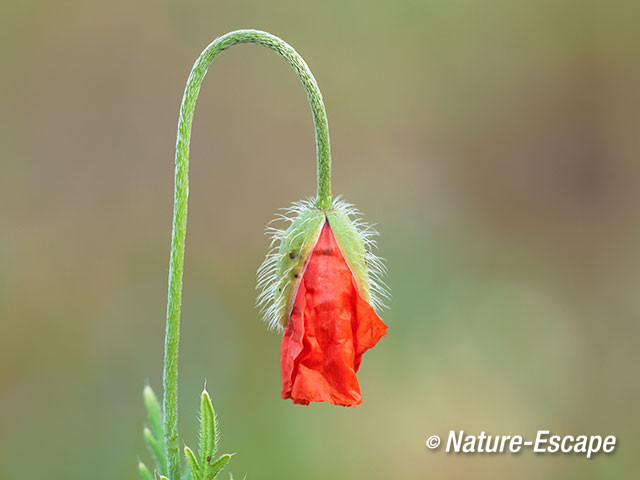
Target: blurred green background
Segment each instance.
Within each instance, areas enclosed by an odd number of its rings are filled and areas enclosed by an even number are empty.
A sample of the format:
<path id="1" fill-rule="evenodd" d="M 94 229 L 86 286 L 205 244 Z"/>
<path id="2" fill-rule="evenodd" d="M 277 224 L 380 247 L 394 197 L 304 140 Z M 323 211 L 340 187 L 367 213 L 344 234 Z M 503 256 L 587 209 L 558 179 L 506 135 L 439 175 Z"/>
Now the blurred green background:
<path id="1" fill-rule="evenodd" d="M 216 36 L 243 26 L 268 30 L 290 42 L 310 64 L 324 95 L 331 129 L 335 191 L 357 205 L 381 232 L 379 253 L 388 260 L 393 298 L 383 317 L 390 327 L 388 336 L 366 355 L 359 375 L 365 404 L 352 410 L 322 405 L 302 407 L 280 400 L 279 335 L 266 331 L 255 308 L 255 273 L 269 244 L 262 230 L 278 209 L 315 192 L 315 157 L 312 120 L 303 90 L 285 62 L 263 47 L 237 46 L 214 61 L 200 96 L 193 132 L 189 234 L 187 239 L 180 388 L 182 441 L 195 448 L 199 395 L 205 378 L 219 415 L 223 451 L 238 452 L 229 466 L 236 477 L 249 479 L 636 478 L 640 467 L 639 413 L 640 215 L 638 3 L 626 1 L 280 1 L 3 1 L 0 5 L 0 159 L 0 479 L 137 479 L 136 456 L 149 460 L 140 436 L 144 415 L 140 392 L 146 380 L 160 393 L 177 111 L 188 72 L 198 53 Z M 616 453 L 588 460 L 576 455 L 450 455 L 425 449 L 426 437 L 453 429 L 528 436 L 545 427 L 559 434 L 617 435 Z"/>

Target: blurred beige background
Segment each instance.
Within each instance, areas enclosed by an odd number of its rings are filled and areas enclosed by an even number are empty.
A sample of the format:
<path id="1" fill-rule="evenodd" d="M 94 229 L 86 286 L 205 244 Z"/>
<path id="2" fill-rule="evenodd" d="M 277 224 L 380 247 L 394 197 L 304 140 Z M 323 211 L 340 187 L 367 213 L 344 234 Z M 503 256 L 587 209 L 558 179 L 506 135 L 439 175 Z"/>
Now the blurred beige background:
<path id="1" fill-rule="evenodd" d="M 260 479 L 635 478 L 640 470 L 639 410 L 640 216 L 638 3 L 626 1 L 279 1 L 3 1 L 0 5 L 0 160 L 0 479 L 137 479 L 136 456 L 149 460 L 140 436 L 144 417 L 140 391 L 147 380 L 160 391 L 177 111 L 188 72 L 198 53 L 216 36 L 242 26 L 268 30 L 294 45 L 311 66 L 325 97 L 331 130 L 335 191 L 357 205 L 382 233 L 379 253 L 388 259 L 393 300 L 384 317 L 390 334 L 367 354 L 359 375 L 365 402 L 355 410 L 319 405 L 303 408 L 279 399 L 279 336 L 266 330 L 254 307 L 254 274 L 269 244 L 262 230 L 278 208 L 315 192 L 315 167 L 312 120 L 304 93 L 287 64 L 270 51 L 254 46 L 235 47 L 214 62 L 200 96 L 193 133 L 189 232 L 187 242 L 180 385 L 181 427 L 184 442 L 195 447 L 198 396 L 205 378 L 219 415 L 223 451 L 238 452 L 229 465 L 236 478 Z M 425 449 L 426 437 L 451 430 L 532 436 L 543 427 L 560 434 L 617 434 L 617 452 L 588 460 L 575 455 L 454 456 Z"/>

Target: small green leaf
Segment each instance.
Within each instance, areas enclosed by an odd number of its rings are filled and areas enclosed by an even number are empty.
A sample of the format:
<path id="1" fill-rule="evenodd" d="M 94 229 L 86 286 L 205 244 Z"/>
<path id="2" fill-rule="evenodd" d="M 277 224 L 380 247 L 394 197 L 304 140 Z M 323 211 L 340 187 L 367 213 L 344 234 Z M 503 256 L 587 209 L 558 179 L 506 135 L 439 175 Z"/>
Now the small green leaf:
<path id="1" fill-rule="evenodd" d="M 216 476 L 224 467 L 230 460 L 233 454 L 225 454 L 220 457 L 214 462 L 210 464 L 210 469 L 207 477 L 202 480 L 213 480 Z"/>
<path id="2" fill-rule="evenodd" d="M 167 463 L 165 443 L 165 439 L 162 410 L 156 396 L 151 387 L 148 385 L 143 388 L 143 399 L 148 416 L 149 428 L 144 428 L 143 435 L 145 440 L 156 462 L 157 470 L 162 474 L 166 474 L 168 470 Z"/>
<path id="3" fill-rule="evenodd" d="M 185 446 L 184 450 L 188 465 L 192 476 L 194 480 L 201 480 L 201 470 L 199 466 L 196 458 L 193 452 L 189 447 Z"/>
<path id="4" fill-rule="evenodd" d="M 201 424 L 200 445 L 200 463 L 202 470 L 203 479 L 208 478 L 209 468 L 212 459 L 215 454 L 217 445 L 216 416 L 212 404 L 211 399 L 207 391 L 203 390 L 201 398 L 201 416 L 200 420 Z"/>
<path id="5" fill-rule="evenodd" d="M 184 470 L 183 475 L 183 480 L 194 480 L 192 475 L 191 470 L 188 465 L 187 465 Z"/>
<path id="6" fill-rule="evenodd" d="M 143 462 L 139 461 L 138 466 L 139 471 L 140 475 L 142 478 L 142 480 L 153 480 L 153 478 L 149 470 Z"/>
<path id="7" fill-rule="evenodd" d="M 148 416 L 149 427 L 155 439 L 159 441 L 164 448 L 164 441 L 165 435 L 164 430 L 162 410 L 155 394 L 150 386 L 146 385 L 143 390 L 143 397 Z"/>
<path id="8" fill-rule="evenodd" d="M 157 440 L 153 435 L 149 428 L 144 427 L 143 432 L 143 436 L 146 443 L 149 449 L 156 461 L 158 471 L 162 474 L 167 471 L 167 464 L 165 455 L 164 444 Z"/>

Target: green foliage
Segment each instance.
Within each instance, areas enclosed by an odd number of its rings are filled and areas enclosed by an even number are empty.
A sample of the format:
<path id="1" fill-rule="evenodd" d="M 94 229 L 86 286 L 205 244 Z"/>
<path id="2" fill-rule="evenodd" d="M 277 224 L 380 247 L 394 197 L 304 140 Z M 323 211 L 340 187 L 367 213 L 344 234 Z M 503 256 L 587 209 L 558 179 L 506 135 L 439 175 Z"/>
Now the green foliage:
<path id="1" fill-rule="evenodd" d="M 153 480 L 153 478 L 149 470 L 145 464 L 143 462 L 139 461 L 138 466 L 141 478 L 144 480 Z"/>
<path id="2" fill-rule="evenodd" d="M 224 467 L 228 463 L 232 456 L 231 454 L 224 454 L 214 460 L 217 449 L 218 438 L 216 418 L 210 396 L 206 390 L 202 392 L 201 400 L 200 423 L 201 430 L 199 450 L 200 456 L 199 462 L 192 450 L 186 445 L 184 450 L 187 462 L 193 480 L 212 480 Z"/>
<path id="3" fill-rule="evenodd" d="M 157 398 L 151 387 L 148 384 L 143 390 L 143 396 L 145 407 L 147 411 L 147 416 L 148 426 L 143 427 L 143 437 L 147 446 L 153 457 L 155 462 L 155 471 L 158 475 L 163 476 L 167 474 L 167 461 L 164 432 L 162 410 Z M 143 480 L 150 480 L 146 475 L 150 473 L 146 465 L 140 463 L 139 468 Z"/>
<path id="4" fill-rule="evenodd" d="M 147 410 L 149 427 L 154 438 L 159 440 L 162 444 L 162 448 L 164 449 L 164 432 L 162 412 L 161 407 L 157 398 L 151 387 L 148 384 L 143 390 L 143 397 L 146 410 Z"/>
<path id="5" fill-rule="evenodd" d="M 229 461 L 233 454 L 224 454 L 214 460 L 219 438 L 217 427 L 217 422 L 211 399 L 206 389 L 201 395 L 200 425 L 200 443 L 199 447 L 200 459 L 198 460 L 192 450 L 185 446 L 185 454 L 188 466 L 180 478 L 184 480 L 213 480 Z M 167 469 L 167 459 L 162 410 L 156 396 L 150 386 L 145 386 L 143 393 L 144 402 L 148 416 L 148 425 L 143 428 L 143 437 L 155 461 L 155 468 L 153 476 L 149 469 L 143 462 L 139 461 L 138 467 L 142 480 L 168 480 L 166 475 Z"/>

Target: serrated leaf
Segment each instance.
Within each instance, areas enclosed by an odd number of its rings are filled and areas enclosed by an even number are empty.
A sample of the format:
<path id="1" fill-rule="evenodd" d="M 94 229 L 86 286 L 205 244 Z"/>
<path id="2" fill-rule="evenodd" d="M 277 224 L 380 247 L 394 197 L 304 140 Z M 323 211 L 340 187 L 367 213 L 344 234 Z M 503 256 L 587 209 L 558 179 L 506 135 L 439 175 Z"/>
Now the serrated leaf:
<path id="1" fill-rule="evenodd" d="M 139 461 L 138 466 L 139 472 L 142 479 L 143 480 L 153 480 L 153 476 L 151 474 L 149 470 L 143 462 Z"/>
<path id="2" fill-rule="evenodd" d="M 167 465 L 165 453 L 164 444 L 157 440 L 153 435 L 149 428 L 144 427 L 143 432 L 143 437 L 150 451 L 156 462 L 157 468 L 161 475 L 168 471 L 167 470 Z"/>
<path id="3" fill-rule="evenodd" d="M 233 455 L 231 454 L 224 454 L 212 463 L 209 463 L 210 469 L 207 475 L 203 480 L 213 480 L 216 476 L 224 467 L 230 460 Z"/>
<path id="4" fill-rule="evenodd" d="M 202 470 L 202 479 L 208 478 L 210 463 L 216 451 L 217 445 L 216 417 L 208 391 L 204 390 L 201 397 L 201 416 L 200 420 L 201 424 L 200 445 L 200 463 Z"/>
<path id="5" fill-rule="evenodd" d="M 185 446 L 184 450 L 188 465 L 192 476 L 194 480 L 201 480 L 201 469 L 193 452 L 189 447 Z"/>

